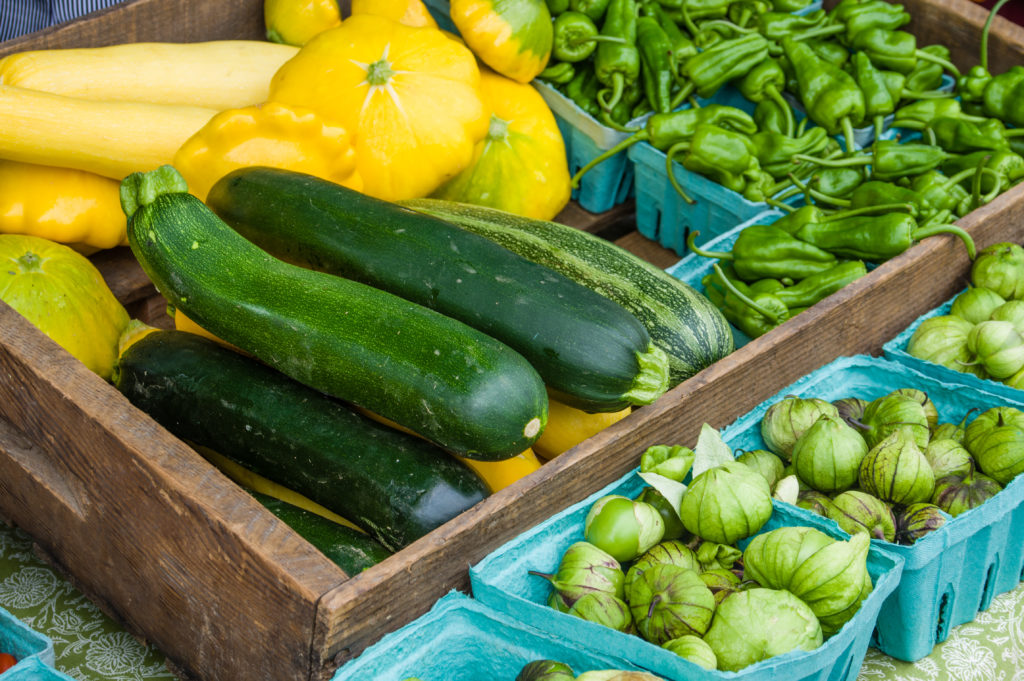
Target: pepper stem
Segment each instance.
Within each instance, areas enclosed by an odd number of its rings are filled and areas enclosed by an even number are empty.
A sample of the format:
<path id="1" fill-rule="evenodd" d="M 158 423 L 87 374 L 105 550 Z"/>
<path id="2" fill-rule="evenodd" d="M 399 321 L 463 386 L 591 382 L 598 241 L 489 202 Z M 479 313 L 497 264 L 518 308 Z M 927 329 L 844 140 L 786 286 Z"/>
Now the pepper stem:
<path id="1" fill-rule="evenodd" d="M 763 316 L 775 324 L 779 324 L 782 322 L 777 315 L 767 310 L 741 292 L 728 278 L 716 262 L 712 267 L 725 288 L 740 301 Z"/>
<path id="2" fill-rule="evenodd" d="M 885 114 L 879 114 L 874 117 L 873 123 L 874 125 L 874 137 L 876 140 L 881 138 L 884 132 L 884 126 Z"/>
<path id="3" fill-rule="evenodd" d="M 722 260 L 733 260 L 734 256 L 732 252 L 727 252 L 705 251 L 696 246 L 695 239 L 700 234 L 699 230 L 690 232 L 687 236 L 686 241 L 688 249 L 700 256 L 708 258 L 714 258 Z"/>
<path id="4" fill-rule="evenodd" d="M 918 131 L 922 131 L 926 126 L 926 124 L 920 121 L 912 119 L 896 119 L 891 123 L 890 127 L 895 127 Z"/>
<path id="5" fill-rule="evenodd" d="M 835 206 L 842 207 L 849 207 L 852 203 L 848 200 L 839 198 L 823 193 L 804 183 L 792 173 L 787 174 L 795 186 L 802 190 L 808 196 L 819 201 L 828 203 Z"/>
<path id="6" fill-rule="evenodd" d="M 795 130 L 795 123 L 791 106 L 785 100 L 774 84 L 769 83 L 764 89 L 764 93 L 780 108 L 784 118 L 786 136 L 793 137 Z"/>
<path id="7" fill-rule="evenodd" d="M 845 150 L 848 152 L 852 152 L 856 146 L 855 135 L 852 122 L 848 116 L 844 116 L 840 121 L 845 141 Z"/>
<path id="8" fill-rule="evenodd" d="M 621 44 L 630 44 L 625 39 L 618 37 L 612 36 L 596 35 L 598 36 L 580 37 L 566 41 L 569 46 L 576 46 L 592 42 L 603 42 Z"/>
<path id="9" fill-rule="evenodd" d="M 950 61 L 922 50 L 918 49 L 915 53 L 918 59 L 936 64 L 941 66 L 948 71 L 955 77 L 959 78 L 960 72 L 958 68 Z"/>
<path id="10" fill-rule="evenodd" d="M 808 39 L 834 35 L 842 32 L 846 30 L 845 24 L 831 24 L 833 25 L 824 26 L 792 35 L 792 39 L 796 41 L 803 41 Z"/>
<path id="11" fill-rule="evenodd" d="M 647 139 L 649 135 L 646 128 L 635 133 L 593 159 L 577 171 L 570 181 L 573 188 L 578 188 L 580 180 L 582 176 L 601 163 L 636 143 Z"/>
<path id="12" fill-rule="evenodd" d="M 980 43 L 980 66 L 988 73 L 988 46 L 990 30 L 995 17 L 999 11 L 1009 0 L 1000 0 L 994 4 L 984 25 Z"/>
<path id="13" fill-rule="evenodd" d="M 611 112 L 621 99 L 625 88 L 625 76 L 620 72 L 612 73 L 612 85 L 608 88 L 600 90 L 597 94 L 598 104 L 606 111 Z M 611 99 L 609 100 L 606 93 L 611 89 Z"/>
<path id="14" fill-rule="evenodd" d="M 859 207 L 830 214 L 822 218 L 819 222 L 827 222 L 861 215 L 892 212 L 905 212 L 912 213 L 916 212 L 916 207 L 910 203 L 890 203 Z"/>
<path id="15" fill-rule="evenodd" d="M 980 205 L 981 197 L 981 188 L 983 171 L 991 158 L 991 154 L 987 154 L 982 157 L 977 166 L 973 175 L 972 186 L 972 201 L 971 205 L 972 209 L 976 208 Z"/>
<path id="16" fill-rule="evenodd" d="M 694 92 L 695 86 L 692 81 L 687 81 L 676 93 L 673 97 L 670 103 L 670 108 L 673 110 L 679 107 Z"/>
<path id="17" fill-rule="evenodd" d="M 701 31 L 712 29 L 716 27 L 720 27 L 732 30 L 738 33 L 745 34 L 756 33 L 756 29 L 746 28 L 724 19 L 717 19 L 704 22 L 700 27 Z"/>
<path id="18" fill-rule="evenodd" d="M 901 97 L 905 99 L 913 99 L 917 100 L 924 99 L 942 99 L 954 97 L 954 93 L 940 90 L 929 90 L 925 91 L 905 89 L 901 93 Z"/>
<path id="19" fill-rule="evenodd" d="M 673 187 L 686 202 L 691 205 L 697 203 L 684 190 L 675 175 L 673 165 L 674 158 L 677 153 L 690 149 L 690 141 L 686 140 L 675 144 L 670 147 L 666 153 L 666 169 L 669 180 Z"/>
<path id="20" fill-rule="evenodd" d="M 971 236 L 964 230 L 956 225 L 948 224 L 928 225 L 919 228 L 912 233 L 913 240 L 920 240 L 932 236 L 942 234 L 951 234 L 956 236 L 961 239 L 966 247 L 970 260 L 974 260 L 976 256 L 976 250 L 974 242 Z"/>
<path id="21" fill-rule="evenodd" d="M 792 157 L 794 162 L 801 161 L 812 163 L 820 166 L 837 168 L 842 167 L 849 167 L 869 165 L 872 161 L 872 157 L 867 155 L 854 156 L 840 159 L 825 159 L 803 154 L 797 154 Z"/>

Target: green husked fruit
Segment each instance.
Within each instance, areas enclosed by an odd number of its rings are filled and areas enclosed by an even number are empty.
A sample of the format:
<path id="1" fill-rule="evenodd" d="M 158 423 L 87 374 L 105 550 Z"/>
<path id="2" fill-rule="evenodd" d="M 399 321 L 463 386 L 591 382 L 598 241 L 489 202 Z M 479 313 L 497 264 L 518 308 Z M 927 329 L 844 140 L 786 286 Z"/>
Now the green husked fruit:
<path id="1" fill-rule="evenodd" d="M 616 412 L 632 405 L 650 404 L 668 388 L 667 357 L 653 344 L 645 327 L 623 306 L 570 279 L 449 222 L 384 201 L 310 175 L 275 168 L 249 167 L 233 171 L 215 184 L 206 200 L 209 206 L 238 233 L 276 257 L 383 290 L 457 320 L 496 339 L 522 354 L 541 376 L 552 395 L 565 404 L 591 412 Z"/>
<path id="2" fill-rule="evenodd" d="M 131 402 L 179 438 L 210 449 L 253 472 L 307 497 L 359 526 L 391 550 L 397 550 L 424 535 L 486 497 L 487 487 L 470 469 L 440 449 L 418 438 L 384 426 L 252 359 L 195 334 L 178 331 L 156 331 L 126 348 L 115 369 L 114 384 Z"/>
<path id="3" fill-rule="evenodd" d="M 429 199 L 417 199 L 401 203 L 409 208 L 447 220 L 466 230 L 488 238 L 532 261 L 546 266 L 617 302 L 634 314 L 647 329 L 653 342 L 668 355 L 670 386 L 674 386 L 732 352 L 734 347 L 731 329 L 719 310 L 706 298 L 688 285 L 613 243 L 576 228 L 553 222 L 531 219 L 484 207 Z"/>
<path id="4" fill-rule="evenodd" d="M 165 166 L 144 175 L 132 174 L 121 183 L 121 201 L 127 215 L 130 247 L 148 276 L 169 303 L 214 335 L 243 349 L 283 373 L 319 391 L 363 407 L 470 459 L 503 460 L 524 451 L 537 437 L 547 421 L 547 394 L 542 379 L 523 357 L 504 344 L 460 322 L 386 292 L 350 280 L 298 267 L 274 258 L 238 234 L 195 197 L 187 193 L 183 179 L 171 166 Z"/>

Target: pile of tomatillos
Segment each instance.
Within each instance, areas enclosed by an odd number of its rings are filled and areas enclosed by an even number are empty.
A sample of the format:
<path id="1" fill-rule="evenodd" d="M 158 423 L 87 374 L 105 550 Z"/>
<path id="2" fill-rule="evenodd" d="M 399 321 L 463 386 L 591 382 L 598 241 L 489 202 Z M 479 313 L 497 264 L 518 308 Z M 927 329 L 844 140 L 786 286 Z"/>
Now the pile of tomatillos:
<path id="1" fill-rule="evenodd" d="M 705 425 L 695 452 L 680 446 L 651 447 L 641 456 L 641 476 L 650 484 L 634 499 L 619 495 L 603 496 L 592 505 L 585 520 L 584 539 L 566 548 L 554 573 L 539 575 L 551 583 L 548 605 L 562 612 L 643 638 L 707 669 L 735 671 L 790 650 L 814 650 L 852 618 L 874 587 L 867 566 L 869 537 L 861 532 L 844 542 L 811 527 L 783 526 L 761 531 L 774 513 L 770 483 L 753 463 L 736 460 L 717 432 Z M 693 467 L 690 485 L 681 484 Z"/>
<path id="2" fill-rule="evenodd" d="M 910 355 L 958 371 L 1001 382 L 1015 388 L 1024 388 L 1024 247 L 1011 243 L 997 243 L 983 250 L 972 266 L 970 287 L 954 299 L 949 314 L 931 317 L 923 321 L 911 336 L 906 349 Z"/>
<path id="3" fill-rule="evenodd" d="M 908 545 L 944 525 L 948 516 L 957 516 L 988 501 L 1024 469 L 1024 412 L 1009 406 L 993 407 L 976 415 L 972 409 L 958 423 L 942 422 L 934 403 L 920 390 L 906 387 L 868 401 L 854 396 L 834 401 L 790 396 L 772 405 L 762 418 L 761 435 L 768 449 L 746 454 L 757 457 L 762 469 L 796 474 L 800 487 L 797 505 L 832 519 L 849 534 L 862 533 L 876 539 Z"/>

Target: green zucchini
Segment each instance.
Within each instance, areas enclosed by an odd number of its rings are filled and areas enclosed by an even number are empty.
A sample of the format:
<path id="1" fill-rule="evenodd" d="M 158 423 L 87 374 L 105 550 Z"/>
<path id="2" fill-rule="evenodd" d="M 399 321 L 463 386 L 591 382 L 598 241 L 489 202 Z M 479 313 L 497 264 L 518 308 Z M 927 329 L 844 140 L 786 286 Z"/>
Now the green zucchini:
<path id="1" fill-rule="evenodd" d="M 256 360 L 237 353 L 201 336 L 181 331 L 155 331 L 129 346 L 119 358 L 113 377 L 114 386 L 134 404 L 176 436 L 192 444 L 208 448 L 251 471 L 307 497 L 364 529 L 388 549 L 398 550 L 485 498 L 488 493 L 484 482 L 466 466 L 447 453 L 420 438 L 397 431 L 356 413 L 344 404 L 298 382 Z"/>
<path id="2" fill-rule="evenodd" d="M 400 202 L 405 206 L 450 222 L 466 230 L 483 236 L 535 262 L 545 265 L 619 303 L 635 315 L 646 327 L 652 339 L 668 356 L 671 386 L 676 385 L 732 352 L 734 348 L 730 327 L 720 312 L 702 295 L 688 285 L 613 243 L 578 229 L 557 223 L 526 218 L 491 208 L 431 199 L 418 199 Z"/>
<path id="3" fill-rule="evenodd" d="M 122 204 L 128 217 L 129 245 L 144 270 L 167 300 L 203 328 L 306 385 L 372 411 L 460 455 L 481 460 L 503 460 L 526 450 L 547 423 L 547 397 L 542 379 L 522 356 L 498 341 L 462 323 L 424 307 L 366 285 L 279 261 L 238 234 L 195 197 L 187 194 L 184 180 L 171 166 L 165 166 L 149 173 L 129 175 L 121 185 Z"/>
<path id="4" fill-rule="evenodd" d="M 352 576 L 380 562 L 392 554 L 383 545 L 364 533 L 278 499 L 252 490 L 247 490 L 260 504 L 340 567 L 348 575 Z"/>
<path id="5" fill-rule="evenodd" d="M 523 355 L 538 372 L 553 396 L 571 406 L 591 412 L 614 412 L 632 405 L 650 404 L 668 388 L 667 357 L 652 344 L 646 328 L 624 307 L 544 266 L 532 262 L 486 239 L 440 220 L 309 175 L 273 168 L 246 166 L 222 178 L 209 192 L 207 205 L 238 232 L 276 257 L 360 282 L 387 291 L 461 321 L 505 343 Z"/>

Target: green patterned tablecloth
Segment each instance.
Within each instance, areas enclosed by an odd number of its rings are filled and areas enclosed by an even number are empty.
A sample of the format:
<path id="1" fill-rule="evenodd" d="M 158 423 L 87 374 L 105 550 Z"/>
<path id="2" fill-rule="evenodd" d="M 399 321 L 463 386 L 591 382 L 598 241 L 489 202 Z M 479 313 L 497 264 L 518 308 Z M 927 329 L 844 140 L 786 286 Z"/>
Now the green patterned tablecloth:
<path id="1" fill-rule="evenodd" d="M 142 681 L 175 679 L 164 664 L 165 657 L 155 649 L 142 644 L 101 612 L 79 592 L 35 555 L 27 535 L 0 522 L 0 605 L 54 641 L 58 669 L 81 681 Z M 936 647 L 930 656 L 915 663 L 907 663 L 892 659 L 873 649 L 869 649 L 857 681 L 1024 681 L 1024 585 L 1009 593 L 996 597 L 988 610 L 980 613 L 974 622 L 955 628 L 946 641 Z"/>

